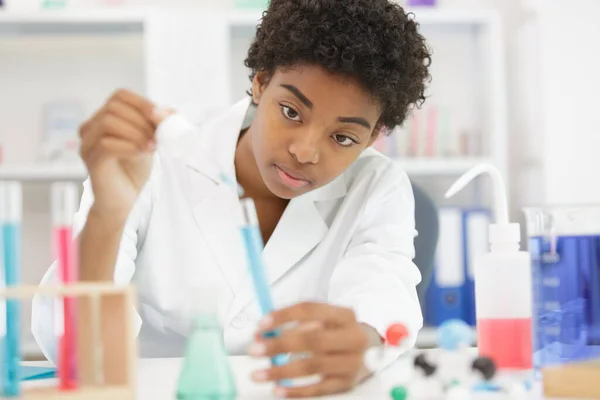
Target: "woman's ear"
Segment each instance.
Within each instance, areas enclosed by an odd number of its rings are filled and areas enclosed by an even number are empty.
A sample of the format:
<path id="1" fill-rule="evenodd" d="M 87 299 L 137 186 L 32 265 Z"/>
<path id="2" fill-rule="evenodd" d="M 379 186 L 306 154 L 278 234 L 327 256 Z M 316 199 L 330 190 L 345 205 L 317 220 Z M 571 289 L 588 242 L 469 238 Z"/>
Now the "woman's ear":
<path id="1" fill-rule="evenodd" d="M 269 82 L 270 76 L 266 71 L 262 70 L 256 73 L 252 81 L 252 91 L 253 103 L 257 105 L 259 104 L 263 94 Z"/>

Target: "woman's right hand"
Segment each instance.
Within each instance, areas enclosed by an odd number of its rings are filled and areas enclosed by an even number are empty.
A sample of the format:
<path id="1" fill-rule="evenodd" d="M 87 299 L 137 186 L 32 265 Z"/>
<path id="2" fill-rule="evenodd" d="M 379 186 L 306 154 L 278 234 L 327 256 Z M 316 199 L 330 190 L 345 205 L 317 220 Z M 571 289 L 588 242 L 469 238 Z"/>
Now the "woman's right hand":
<path id="1" fill-rule="evenodd" d="M 91 210 L 96 216 L 126 219 L 134 205 L 137 198 L 148 179 L 152 168 L 152 159 L 156 144 L 155 134 L 157 126 L 165 116 L 156 115 L 154 104 L 146 99 L 127 90 L 117 90 L 97 113 L 80 127 L 81 147 L 81 156 L 87 167 L 94 195 L 94 204 Z"/>

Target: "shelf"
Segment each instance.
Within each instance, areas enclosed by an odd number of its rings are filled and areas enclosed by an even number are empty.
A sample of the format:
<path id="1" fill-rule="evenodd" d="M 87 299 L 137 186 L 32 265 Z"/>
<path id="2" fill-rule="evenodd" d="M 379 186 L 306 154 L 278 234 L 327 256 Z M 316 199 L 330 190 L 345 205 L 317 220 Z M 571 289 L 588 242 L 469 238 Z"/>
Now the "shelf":
<path id="1" fill-rule="evenodd" d="M 410 175 L 460 175 L 466 172 L 475 166 L 484 163 L 493 163 L 491 159 L 487 158 L 477 158 L 446 158 L 412 158 L 396 159 L 395 161 Z"/>
<path id="2" fill-rule="evenodd" d="M 107 10 L 103 11 L 95 10 L 47 10 L 32 12 L 16 12 L 0 11 L 0 34 L 111 34 L 142 33 L 148 13 L 129 10 Z"/>
<path id="3" fill-rule="evenodd" d="M 488 24 L 498 18 L 497 13 L 493 11 L 483 10 L 454 10 L 440 9 L 415 8 L 407 10 L 414 14 L 414 18 L 422 25 L 448 25 L 471 26 L 483 26 Z M 228 15 L 229 24 L 234 27 L 244 27 L 248 28 L 256 26 L 262 17 L 262 10 L 254 10 L 250 11 L 234 11 Z"/>
<path id="4" fill-rule="evenodd" d="M 0 180 L 11 180 L 35 182 L 68 181 L 82 181 L 86 179 L 87 175 L 85 168 L 77 165 L 54 165 L 32 164 L 34 165 L 10 166 L 4 166 L 0 165 Z"/>
<path id="5" fill-rule="evenodd" d="M 144 24 L 152 13 L 159 9 L 121 9 L 103 10 L 92 9 L 70 10 L 45 10 L 29 12 L 22 12 L 0 11 L 0 34 L 109 34 L 142 33 L 144 29 Z M 479 10 L 457 10 L 418 8 L 414 8 L 408 11 L 414 13 L 416 20 L 423 26 L 447 25 L 462 26 L 484 26 L 497 18 L 497 14 L 493 11 Z M 231 27 L 248 28 L 254 28 L 259 22 L 262 17 L 262 10 L 235 10 L 226 12 L 226 20 Z"/>

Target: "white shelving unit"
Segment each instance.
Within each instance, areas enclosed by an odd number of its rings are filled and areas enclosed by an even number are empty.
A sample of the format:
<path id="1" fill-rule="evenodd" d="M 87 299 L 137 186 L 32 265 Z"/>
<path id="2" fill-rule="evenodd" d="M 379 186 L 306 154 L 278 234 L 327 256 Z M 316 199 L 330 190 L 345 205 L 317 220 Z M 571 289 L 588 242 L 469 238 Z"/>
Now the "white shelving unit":
<path id="1" fill-rule="evenodd" d="M 188 89 L 187 94 L 169 95 L 170 92 L 182 91 L 190 87 L 189 73 L 182 76 L 176 84 L 169 82 L 170 90 L 162 80 L 170 80 L 174 75 L 162 71 L 155 61 L 173 53 L 162 48 L 153 55 L 152 42 L 157 42 L 154 38 L 173 26 L 176 19 L 180 25 L 183 17 L 181 12 L 173 12 L 167 17 L 160 17 L 162 10 L 135 10 L 100 10 L 54 11 L 31 13 L 16 13 L 0 12 L 0 41 L 3 34 L 11 36 L 30 34 L 67 34 L 71 35 L 108 34 L 112 35 L 133 34 L 143 35 L 146 49 L 146 65 L 149 70 L 145 72 L 146 93 L 157 100 L 172 103 L 194 101 L 201 97 L 193 98 Z M 501 25 L 497 13 L 481 10 L 464 11 L 433 9 L 413 9 L 414 16 L 424 29 L 455 28 L 486 32 L 486 41 L 488 49 L 499 49 L 489 53 L 487 80 L 490 90 L 490 104 L 487 113 L 489 117 L 488 147 L 491 153 L 486 157 L 474 157 L 442 159 L 438 158 L 404 159 L 399 161 L 411 175 L 448 175 L 459 174 L 481 161 L 491 162 L 498 166 L 507 179 L 507 142 L 502 54 Z M 214 42 L 231 40 L 231 31 L 238 29 L 252 30 L 261 20 L 262 11 L 213 12 L 212 18 L 202 18 L 214 21 L 204 30 L 197 29 L 184 34 L 188 37 L 196 33 L 199 39 L 210 28 L 210 37 Z M 213 68 L 211 72 L 221 71 L 209 75 L 217 82 L 210 85 L 206 83 L 193 85 L 197 90 L 207 86 L 215 87 L 218 82 L 223 93 L 232 83 L 231 77 L 214 78 L 222 76 L 222 70 L 228 70 L 234 55 L 221 52 L 222 62 L 213 56 L 210 62 L 224 68 Z M 219 106 L 225 106 L 235 100 L 231 96 L 213 101 Z M 196 19 L 206 12 L 199 10 L 191 13 Z M 60 173 L 56 175 L 61 179 L 70 174 Z M 176 40 L 176 33 L 172 39 L 180 45 L 183 40 Z M 223 20 L 218 25 L 214 23 L 220 16 Z M 51 179 L 52 174 L 42 174 L 47 179 Z M 211 53 L 219 47 L 211 45 Z M 80 174 L 74 173 L 73 177 L 79 180 Z M 240 70 L 231 71 L 239 76 Z M 36 175 L 22 174 L 26 178 Z M 211 89 L 211 94 L 220 92 Z M 180 89 L 171 89 L 176 85 Z"/>
<path id="2" fill-rule="evenodd" d="M 178 106 L 193 103 L 205 112 L 226 107 L 243 95 L 249 85 L 242 61 L 262 13 L 250 11 L 227 12 L 223 10 L 181 9 L 51 11 L 20 14 L 0 11 L 0 93 L 0 139 L 4 140 L 5 154 L 28 153 L 36 143 L 41 128 L 31 122 L 37 118 L 36 113 L 24 114 L 10 112 L 13 108 L 37 110 L 52 95 L 80 96 L 89 116 L 116 87 L 127 87 L 143 94 L 160 104 Z M 482 91 L 485 100 L 476 114 L 484 120 L 485 150 L 482 156 L 442 158 L 400 158 L 396 161 L 413 177 L 448 178 L 459 175 L 480 162 L 490 162 L 498 166 L 507 180 L 507 141 L 501 23 L 497 14 L 485 11 L 447 11 L 443 9 L 414 9 L 414 13 L 426 36 L 432 32 L 456 32 L 472 36 L 480 55 Z M 49 265 L 51 247 L 38 232 L 45 232 L 49 225 L 48 197 L 36 191 L 25 209 L 26 228 L 24 242 L 24 249 L 27 254 L 26 275 L 35 284 Z M 20 180 L 24 182 L 48 184 L 55 181 L 83 181 L 86 177 L 85 167 L 37 165 L 31 158 L 0 165 L 0 180 Z M 418 338 L 422 346 L 434 345 L 435 331 L 425 328 Z M 48 86 L 24 92 L 28 85 L 35 85 L 40 82 L 48 82 Z M 460 104 L 463 93 L 458 89 L 456 103 Z M 94 56 L 94 61 L 84 65 L 86 57 Z M 28 50 L 27 46 L 34 46 L 36 51 Z M 2 74 L 11 78 L 2 80 Z"/>

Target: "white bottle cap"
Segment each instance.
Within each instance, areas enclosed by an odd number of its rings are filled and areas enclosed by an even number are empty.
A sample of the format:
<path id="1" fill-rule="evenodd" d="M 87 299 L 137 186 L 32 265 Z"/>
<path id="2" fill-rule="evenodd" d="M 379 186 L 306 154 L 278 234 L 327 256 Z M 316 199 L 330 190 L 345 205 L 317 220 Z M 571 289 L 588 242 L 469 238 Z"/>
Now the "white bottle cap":
<path id="1" fill-rule="evenodd" d="M 510 223 L 508 217 L 508 205 L 506 194 L 505 185 L 500 172 L 495 166 L 485 163 L 477 166 L 468 171 L 455 182 L 446 193 L 444 197 L 449 198 L 461 190 L 475 178 L 483 173 L 487 173 L 491 176 L 493 184 L 494 196 L 495 218 L 496 222 L 489 225 L 489 243 L 519 243 L 521 238 L 520 227 L 519 223 Z"/>
<path id="2" fill-rule="evenodd" d="M 0 223 L 20 224 L 22 220 L 22 189 L 21 184 L 17 181 L 2 181 L 0 184 Z"/>

